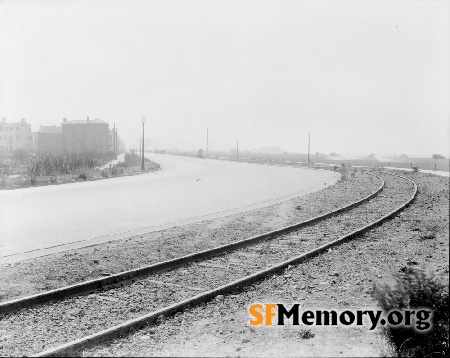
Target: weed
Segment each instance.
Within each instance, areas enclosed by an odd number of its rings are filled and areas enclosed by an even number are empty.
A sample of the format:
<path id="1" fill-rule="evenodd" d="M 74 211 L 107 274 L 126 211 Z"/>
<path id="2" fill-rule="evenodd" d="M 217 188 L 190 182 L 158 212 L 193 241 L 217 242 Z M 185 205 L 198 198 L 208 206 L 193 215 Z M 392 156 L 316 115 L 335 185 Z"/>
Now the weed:
<path id="1" fill-rule="evenodd" d="M 395 284 L 391 287 L 385 284 L 375 287 L 373 295 L 384 312 L 394 309 L 408 309 L 427 308 L 433 311 L 432 322 L 432 328 L 425 332 L 417 332 L 413 326 L 394 327 L 388 326 L 381 328 L 394 355 L 400 357 L 415 357 L 448 356 L 449 352 L 449 317 L 448 308 L 449 302 L 448 285 L 437 278 L 426 273 L 420 268 L 406 267 L 394 276 Z"/>
<path id="2" fill-rule="evenodd" d="M 414 228 L 414 231 L 418 231 L 421 232 L 419 236 L 421 241 L 426 240 L 432 239 L 436 238 L 436 237 L 441 230 L 441 226 L 435 221 L 427 221 L 423 223 L 422 222 L 421 227 L 418 227 Z"/>
<path id="3" fill-rule="evenodd" d="M 300 330 L 299 334 L 302 339 L 307 339 L 314 338 L 315 334 L 311 333 L 311 330 L 307 330 L 301 329 L 303 330 Z"/>

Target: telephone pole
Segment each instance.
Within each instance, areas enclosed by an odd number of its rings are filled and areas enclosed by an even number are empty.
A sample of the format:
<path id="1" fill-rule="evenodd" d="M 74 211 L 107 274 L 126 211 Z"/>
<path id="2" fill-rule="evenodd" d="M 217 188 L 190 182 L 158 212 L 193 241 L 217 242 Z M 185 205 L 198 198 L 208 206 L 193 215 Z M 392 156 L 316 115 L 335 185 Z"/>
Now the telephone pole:
<path id="1" fill-rule="evenodd" d="M 113 151 L 116 156 L 115 147 L 116 147 L 115 144 L 115 124 L 114 122 L 113 137 Z"/>
<path id="2" fill-rule="evenodd" d="M 310 131 L 308 134 L 308 164 L 310 164 Z"/>
<path id="3" fill-rule="evenodd" d="M 116 128 L 115 131 L 115 154 L 117 158 L 118 146 L 118 128 Z"/>

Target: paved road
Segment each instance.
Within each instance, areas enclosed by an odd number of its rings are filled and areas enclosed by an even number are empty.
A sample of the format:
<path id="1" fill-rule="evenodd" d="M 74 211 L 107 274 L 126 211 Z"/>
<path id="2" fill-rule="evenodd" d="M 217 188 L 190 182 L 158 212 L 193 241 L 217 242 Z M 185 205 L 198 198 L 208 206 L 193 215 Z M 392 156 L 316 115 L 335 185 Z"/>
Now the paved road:
<path id="1" fill-rule="evenodd" d="M 0 191 L 0 263 L 11 262 L 122 238 L 129 235 L 159 230 L 188 223 L 201 221 L 268 205 L 318 190 L 336 182 L 339 174 L 328 171 L 251 164 L 163 155 L 151 154 L 150 159 L 161 164 L 163 170 L 156 172 L 129 177 L 114 178 L 105 180 L 5 191 Z"/>

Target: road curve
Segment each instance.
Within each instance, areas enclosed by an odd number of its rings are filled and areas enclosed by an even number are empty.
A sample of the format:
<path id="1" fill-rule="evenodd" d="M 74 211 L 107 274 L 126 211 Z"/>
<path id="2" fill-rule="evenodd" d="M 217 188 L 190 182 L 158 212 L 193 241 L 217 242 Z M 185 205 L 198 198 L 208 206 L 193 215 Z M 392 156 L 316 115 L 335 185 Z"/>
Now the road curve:
<path id="1" fill-rule="evenodd" d="M 328 171 L 262 165 L 151 154 L 150 159 L 161 164 L 161 171 L 130 177 L 122 177 L 99 181 L 21 189 L 10 191 L 0 191 L 0 264 L 63 251 L 184 224 L 215 218 L 272 204 L 316 191 L 333 184 L 338 180 L 340 174 Z"/>

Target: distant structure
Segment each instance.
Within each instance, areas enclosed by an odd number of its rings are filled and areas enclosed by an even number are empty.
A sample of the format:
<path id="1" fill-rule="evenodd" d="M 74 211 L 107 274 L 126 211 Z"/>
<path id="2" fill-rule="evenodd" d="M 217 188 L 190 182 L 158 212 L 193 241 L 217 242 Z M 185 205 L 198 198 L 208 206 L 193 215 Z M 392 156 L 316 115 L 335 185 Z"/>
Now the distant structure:
<path id="1" fill-rule="evenodd" d="M 65 118 L 63 119 L 62 128 L 63 149 L 63 153 L 67 154 L 72 153 L 76 154 L 89 152 L 96 153 L 105 153 L 112 150 L 112 139 L 109 128 L 109 124 L 100 119 L 90 120 L 88 116 L 86 120 L 75 120 L 69 121 Z"/>
<path id="2" fill-rule="evenodd" d="M 90 120 L 88 116 L 86 120 L 73 120 L 69 121 L 64 117 L 62 124 L 58 126 L 40 126 L 38 132 L 31 132 L 31 125 L 27 123 L 24 118 L 20 122 L 8 123 L 4 117 L 0 122 L 0 153 L 11 153 L 19 149 L 28 152 L 35 152 L 41 154 L 52 154 L 57 155 L 61 154 L 96 153 L 101 153 L 114 152 L 114 144 L 119 154 L 125 152 L 125 145 L 118 135 L 117 132 L 109 129 L 109 124 L 100 119 Z"/>
<path id="3" fill-rule="evenodd" d="M 282 154 L 282 150 L 280 147 L 276 146 L 264 146 L 252 152 L 256 153 L 260 153 L 275 154 Z"/>
<path id="4" fill-rule="evenodd" d="M 40 128 L 36 134 L 36 152 L 42 154 L 51 154 L 58 155 L 63 153 L 63 145 L 62 126 L 40 126 Z"/>
<path id="5" fill-rule="evenodd" d="M 28 152 L 34 150 L 33 141 L 33 135 L 31 131 L 31 124 L 28 124 L 26 120 L 23 117 L 20 122 L 10 122 L 9 124 L 4 116 L 0 122 L 0 153 L 12 153 L 16 150 L 23 150 Z"/>

